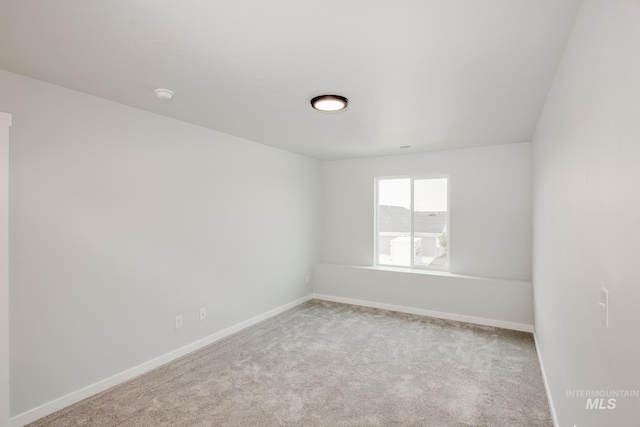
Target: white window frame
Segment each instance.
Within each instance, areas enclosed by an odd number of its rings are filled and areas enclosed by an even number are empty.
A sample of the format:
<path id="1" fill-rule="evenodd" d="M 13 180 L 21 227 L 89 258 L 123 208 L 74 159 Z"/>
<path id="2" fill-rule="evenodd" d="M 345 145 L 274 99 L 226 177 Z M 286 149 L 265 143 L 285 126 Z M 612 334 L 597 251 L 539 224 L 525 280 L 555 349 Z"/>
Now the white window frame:
<path id="1" fill-rule="evenodd" d="M 445 174 L 430 174 L 428 175 L 405 175 L 383 176 L 375 177 L 374 192 L 374 266 L 414 269 L 436 271 L 450 271 L 451 249 L 451 234 L 450 211 L 450 176 Z M 411 220 L 410 229 L 410 236 L 411 253 L 414 253 L 413 243 L 415 234 L 414 229 L 414 180 L 437 179 L 447 179 L 447 212 L 446 223 L 447 245 L 447 254 L 445 266 L 416 265 L 411 255 L 411 266 L 400 266 L 396 264 L 386 264 L 380 263 L 379 246 L 378 219 L 379 184 L 381 180 L 392 180 L 395 179 L 410 179 L 410 216 Z"/>

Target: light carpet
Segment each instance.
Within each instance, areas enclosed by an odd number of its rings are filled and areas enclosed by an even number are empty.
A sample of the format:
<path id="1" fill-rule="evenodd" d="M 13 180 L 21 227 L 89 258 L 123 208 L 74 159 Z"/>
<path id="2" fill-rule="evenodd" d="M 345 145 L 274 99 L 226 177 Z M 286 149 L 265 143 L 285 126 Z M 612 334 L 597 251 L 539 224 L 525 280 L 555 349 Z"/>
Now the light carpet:
<path id="1" fill-rule="evenodd" d="M 30 426 L 300 426 L 510 426 L 553 426 L 531 334 L 376 309 L 313 300 L 200 350 L 39 420 Z"/>

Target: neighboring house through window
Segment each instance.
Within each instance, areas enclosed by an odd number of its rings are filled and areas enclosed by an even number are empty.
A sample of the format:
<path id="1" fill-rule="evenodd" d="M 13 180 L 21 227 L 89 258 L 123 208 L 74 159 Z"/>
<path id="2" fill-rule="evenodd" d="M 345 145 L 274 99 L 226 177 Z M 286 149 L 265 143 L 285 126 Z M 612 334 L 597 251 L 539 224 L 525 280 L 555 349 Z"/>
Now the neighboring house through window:
<path id="1" fill-rule="evenodd" d="M 448 241 L 449 229 L 449 181 L 447 176 L 405 176 L 401 177 L 380 177 L 376 179 L 376 264 L 380 265 L 443 270 L 448 270 L 450 254 Z"/>

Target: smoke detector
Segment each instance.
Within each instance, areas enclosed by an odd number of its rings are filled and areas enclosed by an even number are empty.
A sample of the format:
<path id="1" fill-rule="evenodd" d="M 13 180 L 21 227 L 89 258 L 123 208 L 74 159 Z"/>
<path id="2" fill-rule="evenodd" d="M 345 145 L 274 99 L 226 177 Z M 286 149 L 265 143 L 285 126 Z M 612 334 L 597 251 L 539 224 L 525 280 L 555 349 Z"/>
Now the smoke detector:
<path id="1" fill-rule="evenodd" d="M 173 98 L 174 92 L 168 89 L 162 88 L 158 88 L 154 90 L 156 94 L 159 100 L 170 100 Z"/>

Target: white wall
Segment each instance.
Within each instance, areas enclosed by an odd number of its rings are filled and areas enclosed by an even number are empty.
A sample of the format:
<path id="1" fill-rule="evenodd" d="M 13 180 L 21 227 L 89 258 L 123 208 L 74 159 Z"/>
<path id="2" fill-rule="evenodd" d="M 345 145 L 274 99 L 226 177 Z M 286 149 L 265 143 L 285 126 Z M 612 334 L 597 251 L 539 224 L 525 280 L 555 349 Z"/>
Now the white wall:
<path id="1" fill-rule="evenodd" d="M 11 317 L 11 412 L 13 416 L 311 293 L 305 278 L 317 260 L 320 200 L 320 174 L 318 161 L 12 74 L 0 71 L 0 109 L 13 113 L 11 149 L 11 268 L 10 291 Z M 184 329 L 174 331 L 174 315 L 184 315 Z M 208 307 L 208 319 L 202 322 L 197 319 L 199 307 Z"/>
<path id="2" fill-rule="evenodd" d="M 314 269 L 314 294 L 319 298 L 416 314 L 531 332 L 533 331 L 532 285 L 530 281 L 484 278 L 439 273 L 416 273 L 394 268 L 359 267 L 318 263 Z"/>
<path id="3" fill-rule="evenodd" d="M 640 341 L 638 333 L 640 322 L 640 250 L 637 244 L 640 239 L 640 3 L 636 0 L 585 0 L 547 100 L 533 143 L 534 225 L 534 281 L 536 334 L 552 398 L 560 427 L 631 426 L 640 423 L 640 399 L 618 399 L 615 410 L 586 410 L 586 398 L 566 397 L 567 390 L 640 390 Z M 610 326 L 607 330 L 599 321 L 599 289 L 603 286 L 610 290 Z"/>
<path id="4" fill-rule="evenodd" d="M 527 280 L 531 279 L 531 236 L 530 143 L 521 143 L 477 148 L 372 158 L 326 162 L 322 163 L 323 204 L 322 262 L 326 263 L 363 266 L 372 265 L 374 258 L 374 177 L 387 176 L 413 174 L 446 174 L 450 176 L 450 229 L 451 272 L 477 276 Z"/>
<path id="5" fill-rule="evenodd" d="M 372 306 L 394 305 L 394 309 L 523 330 L 533 330 L 533 298 L 531 281 L 531 232 L 530 143 L 521 143 L 486 147 L 384 157 L 326 162 L 322 163 L 323 197 L 322 261 L 314 270 L 314 292 L 345 302 L 356 300 Z M 435 274 L 404 273 L 390 269 L 364 269 L 359 267 L 374 265 L 374 180 L 375 176 L 395 176 L 408 174 L 445 174 L 450 176 L 450 224 L 449 241 L 451 272 L 459 275 L 452 277 Z"/>
<path id="6" fill-rule="evenodd" d="M 9 246 L 8 241 L 9 233 L 9 129 L 11 125 L 12 117 L 9 113 L 0 112 L 0 427 L 8 426 L 10 417 L 9 368 L 9 306 L 8 302 L 9 292 Z"/>

